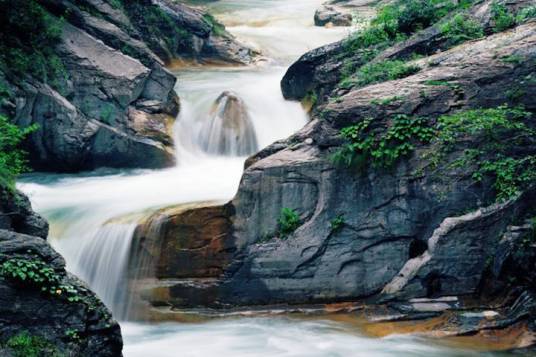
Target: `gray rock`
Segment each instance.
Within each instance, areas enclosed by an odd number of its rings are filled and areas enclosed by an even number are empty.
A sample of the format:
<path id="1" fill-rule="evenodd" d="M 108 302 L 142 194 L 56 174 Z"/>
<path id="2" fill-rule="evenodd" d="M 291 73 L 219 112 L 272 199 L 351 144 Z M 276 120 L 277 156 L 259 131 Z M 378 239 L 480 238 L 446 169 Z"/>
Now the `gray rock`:
<path id="1" fill-rule="evenodd" d="M 121 357 L 122 343 L 120 327 L 113 319 L 109 311 L 87 286 L 74 276 L 65 271 L 65 260 L 45 241 L 48 226 L 44 220 L 32 211 L 27 199 L 23 194 L 0 189 L 0 316 L 0 345 L 4 344 L 8 339 L 22 333 L 45 340 L 54 351 L 66 355 L 87 356 L 100 356 Z M 4 265 L 15 259 L 42 263 L 47 268 L 53 270 L 52 274 L 56 282 L 32 283 L 31 276 L 23 280 L 15 278 L 4 270 Z M 0 347 L 0 354 L 8 355 L 5 349 Z M 52 354 L 53 351 L 38 351 Z"/>

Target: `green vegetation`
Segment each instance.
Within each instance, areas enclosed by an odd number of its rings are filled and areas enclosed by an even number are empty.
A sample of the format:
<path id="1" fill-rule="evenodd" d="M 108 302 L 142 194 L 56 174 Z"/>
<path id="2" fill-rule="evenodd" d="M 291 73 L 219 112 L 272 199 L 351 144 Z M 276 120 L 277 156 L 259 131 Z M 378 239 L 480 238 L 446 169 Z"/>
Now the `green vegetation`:
<path id="1" fill-rule="evenodd" d="M 0 115 L 0 187 L 4 187 L 11 191 L 14 191 L 15 180 L 18 175 L 28 170 L 26 157 L 26 153 L 20 149 L 20 145 L 26 136 L 37 129 L 37 125 L 33 125 L 26 128 L 22 129 L 15 125 L 10 123 L 6 117 Z"/>
<path id="2" fill-rule="evenodd" d="M 63 26 L 63 21 L 53 16 L 36 0 L 0 0 L 0 65 L 8 74 L 24 75 L 28 74 L 43 82 L 47 83 L 56 89 L 61 91 L 67 78 L 67 73 L 61 59 L 56 55 L 54 50 L 61 37 Z"/>
<path id="3" fill-rule="evenodd" d="M 214 35 L 219 36 L 225 36 L 226 34 L 225 26 L 217 21 L 214 17 L 214 16 L 208 13 L 207 13 L 203 15 L 203 19 L 209 24 L 211 25 L 212 31 Z"/>
<path id="4" fill-rule="evenodd" d="M 465 151 L 462 156 L 448 164 L 452 167 L 463 167 L 467 169 L 475 167 L 471 177 L 477 182 L 482 181 L 487 176 L 492 178 L 498 201 L 503 201 L 515 196 L 536 179 L 536 156 L 529 151 L 515 150 L 520 147 L 529 147 L 536 144 L 536 131 L 526 125 L 525 121 L 531 117 L 531 113 L 519 108 L 511 108 L 504 106 L 494 108 L 470 110 L 450 115 L 443 116 L 438 119 L 438 130 L 437 141 L 440 150 L 437 157 L 433 160 L 436 164 L 455 148 L 456 144 L 467 140 L 468 135 L 472 137 L 474 144 L 472 148 Z"/>
<path id="5" fill-rule="evenodd" d="M 431 25 L 452 11 L 458 9 L 466 8 L 473 2 L 469 0 L 456 1 L 452 0 L 398 0 L 392 4 L 386 5 L 379 10 L 377 15 L 371 22 L 369 27 L 350 36 L 347 41 L 347 50 L 352 52 L 357 50 L 376 46 L 380 49 L 405 39 L 410 35 Z"/>
<path id="6" fill-rule="evenodd" d="M 427 120 L 423 118 L 415 118 L 400 114 L 392 117 L 390 126 L 385 130 L 376 130 L 372 127 L 373 121 L 369 120 L 365 120 L 355 125 L 341 129 L 341 135 L 347 142 L 333 155 L 332 159 L 335 164 L 339 166 L 350 167 L 355 167 L 362 170 L 371 165 L 374 167 L 389 167 L 395 164 L 401 157 L 409 155 L 415 148 L 416 143 L 429 143 L 432 139 L 434 135 L 434 130 L 427 125 Z"/>
<path id="7" fill-rule="evenodd" d="M 536 18 L 536 6 L 530 6 L 525 8 L 520 11 L 519 12 L 516 17 L 516 21 L 517 23 L 521 23 L 527 20 L 531 19 Z"/>
<path id="8" fill-rule="evenodd" d="M 153 50 L 163 58 L 172 57 L 173 53 L 182 50 L 191 50 L 191 45 L 192 35 L 187 31 L 181 28 L 173 18 L 159 7 L 155 5 L 148 5 L 143 2 L 122 0 L 122 5 L 132 22 L 136 23 L 138 28 L 140 29 L 145 40 Z M 167 49 L 162 49 L 162 45 L 160 39 L 164 40 Z"/>
<path id="9" fill-rule="evenodd" d="M 516 19 L 514 15 L 508 11 L 508 8 L 503 4 L 497 2 L 492 3 L 492 18 L 494 26 L 493 27 L 493 32 L 501 32 L 509 28 L 513 27 L 516 23 Z"/>
<path id="10" fill-rule="evenodd" d="M 303 102 L 308 104 L 312 107 L 314 107 L 318 102 L 318 98 L 317 93 L 311 90 L 306 95 L 303 100 Z"/>
<path id="11" fill-rule="evenodd" d="M 330 222 L 330 227 L 332 231 L 333 232 L 337 232 L 341 230 L 344 227 L 345 223 L 345 219 L 344 215 L 338 215 L 337 217 L 333 218 Z"/>
<path id="12" fill-rule="evenodd" d="M 48 265 L 39 258 L 35 257 L 33 259 L 15 258 L 5 261 L 0 267 L 0 275 L 18 286 L 31 289 L 37 289 L 44 293 L 47 293 L 53 296 L 60 296 L 65 298 L 70 302 L 75 302 L 80 301 L 77 290 L 73 286 L 62 284 L 63 276 Z"/>
<path id="13" fill-rule="evenodd" d="M 114 120 L 114 106 L 108 103 L 106 103 L 100 110 L 99 116 L 101 121 L 107 124 L 112 124 Z"/>
<path id="14" fill-rule="evenodd" d="M 375 99 L 371 101 L 371 104 L 376 105 L 388 105 L 398 101 L 400 101 L 404 99 L 404 97 L 400 96 L 391 96 L 393 97 L 388 97 L 380 99 Z"/>
<path id="15" fill-rule="evenodd" d="M 447 47 L 455 46 L 467 41 L 483 37 L 484 35 L 483 27 L 477 21 L 467 14 L 459 13 L 441 26 L 440 30 L 447 40 Z"/>
<path id="16" fill-rule="evenodd" d="M 397 60 L 387 60 L 382 62 L 370 63 L 365 65 L 360 68 L 355 75 L 355 77 L 343 78 L 339 86 L 343 88 L 348 88 L 354 85 L 362 87 L 370 84 L 403 78 L 416 73 L 421 69 L 416 65 L 406 63 L 408 62 Z"/>
<path id="17" fill-rule="evenodd" d="M 298 228 L 300 224 L 300 219 L 298 214 L 295 210 L 288 208 L 282 208 L 278 221 L 280 238 L 284 239 L 294 232 Z"/>
<path id="18" fill-rule="evenodd" d="M 13 357 L 45 357 L 43 356 L 52 357 L 61 357 L 66 355 L 62 353 L 51 343 L 40 336 L 31 335 L 27 332 L 22 332 L 7 340 L 3 345 L 8 348 L 13 352 Z"/>
<path id="19" fill-rule="evenodd" d="M 522 56 L 515 54 L 507 56 L 501 58 L 501 60 L 505 63 L 517 65 L 523 63 L 524 59 Z"/>

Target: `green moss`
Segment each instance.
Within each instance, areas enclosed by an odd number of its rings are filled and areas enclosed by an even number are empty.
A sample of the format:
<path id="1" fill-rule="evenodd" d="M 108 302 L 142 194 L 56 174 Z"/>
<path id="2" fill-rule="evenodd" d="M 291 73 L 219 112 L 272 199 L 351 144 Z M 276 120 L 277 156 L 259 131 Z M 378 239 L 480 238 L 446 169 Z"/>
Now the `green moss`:
<path id="1" fill-rule="evenodd" d="M 22 332 L 7 340 L 3 345 L 12 351 L 14 357 L 62 357 L 66 355 L 58 350 L 52 343 L 39 336 L 32 335 L 27 332 Z"/>
<path id="2" fill-rule="evenodd" d="M 9 121 L 5 116 L 0 115 L 0 186 L 6 188 L 11 191 L 13 191 L 15 187 L 15 180 L 18 175 L 28 170 L 26 157 L 26 153 L 20 149 L 20 145 L 27 135 L 36 130 L 37 126 L 35 125 L 22 129 L 11 123 Z"/>
<path id="3" fill-rule="evenodd" d="M 300 223 L 299 214 L 294 210 L 286 207 L 281 209 L 280 216 L 278 220 L 279 232 L 280 238 L 285 239 L 291 234 L 299 227 Z"/>
<path id="4" fill-rule="evenodd" d="M 409 64 L 405 61 L 395 60 L 386 60 L 386 61 L 371 63 L 365 65 L 359 68 L 355 75 L 344 79 L 340 82 L 340 87 L 345 88 L 349 88 L 354 86 L 358 86 L 360 87 L 375 83 L 403 78 L 416 73 L 421 69 L 417 65 Z"/>
<path id="5" fill-rule="evenodd" d="M 422 144 L 430 142 L 434 134 L 434 130 L 428 126 L 427 120 L 423 118 L 416 118 L 405 115 L 395 115 L 392 119 L 389 127 L 384 130 L 379 129 L 375 130 L 372 126 L 373 120 L 365 120 L 355 125 L 343 128 L 340 135 L 347 141 L 332 157 L 333 162 L 338 166 L 349 167 L 354 167 L 361 171 L 370 166 L 377 168 L 381 167 L 386 168 L 393 166 L 399 159 L 412 153 L 418 143 Z"/>
<path id="6" fill-rule="evenodd" d="M 451 19 L 443 24 L 440 28 L 441 31 L 447 40 L 447 47 L 455 46 L 467 41 L 483 37 L 484 35 L 483 27 L 477 21 L 467 14 L 461 13 L 457 14 Z"/>

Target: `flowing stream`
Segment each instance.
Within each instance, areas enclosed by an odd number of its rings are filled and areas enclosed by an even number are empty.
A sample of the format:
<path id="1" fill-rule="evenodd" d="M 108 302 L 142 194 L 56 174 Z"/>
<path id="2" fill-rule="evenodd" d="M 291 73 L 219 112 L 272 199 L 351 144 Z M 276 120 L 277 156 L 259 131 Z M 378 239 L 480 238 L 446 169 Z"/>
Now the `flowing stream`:
<path id="1" fill-rule="evenodd" d="M 136 219 L 141 214 L 167 205 L 208 200 L 230 200 L 236 192 L 246 155 L 298 130 L 307 122 L 307 116 L 299 103 L 284 101 L 279 83 L 287 67 L 306 51 L 343 38 L 349 32 L 348 28 L 319 29 L 312 24 L 313 12 L 324 0 L 223 0 L 215 2 L 192 0 L 209 6 L 214 14 L 242 41 L 262 51 L 268 60 L 257 66 L 242 68 L 212 68 L 202 67 L 176 70 L 178 81 L 176 89 L 181 98 L 182 109 L 174 127 L 178 162 L 176 167 L 163 170 L 101 170 L 73 175 L 46 174 L 36 173 L 21 179 L 17 186 L 30 196 L 35 209 L 46 217 L 51 225 L 50 242 L 66 259 L 68 269 L 86 280 L 119 319 L 126 316 L 127 297 L 122 285 Z M 236 317 L 207 322 L 151 324 L 127 322 L 122 323 L 126 357 L 195 356 L 426 356 L 466 356 L 475 353 L 441 346 L 415 337 L 369 338 L 361 335 L 356 327 L 327 319 L 300 319 L 287 316 L 269 317 Z M 228 131 L 239 124 L 220 125 L 224 106 L 237 99 L 248 108 L 242 134 L 248 139 L 244 143 L 232 144 L 233 134 Z M 225 91 L 230 91 L 233 97 L 224 97 L 215 105 L 216 99 Z"/>

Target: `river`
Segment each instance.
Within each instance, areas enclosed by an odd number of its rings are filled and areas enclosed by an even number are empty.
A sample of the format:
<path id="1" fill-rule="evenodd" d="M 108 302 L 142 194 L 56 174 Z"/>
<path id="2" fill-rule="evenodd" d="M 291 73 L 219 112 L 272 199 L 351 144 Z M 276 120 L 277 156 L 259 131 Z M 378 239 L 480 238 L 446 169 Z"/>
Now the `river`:
<path id="1" fill-rule="evenodd" d="M 234 91 L 246 103 L 260 149 L 293 133 L 306 124 L 307 116 L 300 104 L 283 100 L 279 84 L 286 68 L 306 51 L 343 38 L 351 30 L 347 28 L 326 29 L 312 26 L 313 13 L 323 0 L 223 0 L 216 2 L 196 1 L 208 5 L 216 16 L 227 25 L 228 30 L 244 42 L 262 51 L 267 60 L 256 66 L 240 68 L 221 68 L 199 67 L 175 70 L 178 80 L 176 89 L 181 99 L 182 109 L 174 128 L 178 163 L 176 167 L 162 170 L 100 170 L 72 175 L 34 173 L 21 179 L 17 186 L 29 195 L 35 209 L 50 221 L 50 242 L 66 259 L 68 269 L 88 282 L 119 319 L 126 316 L 127 297 L 120 285 L 126 266 L 135 220 L 116 218 L 138 212 L 148 211 L 171 204 L 213 200 L 230 200 L 236 192 L 246 156 L 228 156 L 209 154 L 202 148 L 203 122 L 215 99 L 224 91 Z M 126 357 L 201 356 L 241 357 L 240 356 L 464 356 L 477 353 L 438 345 L 422 338 L 397 336 L 380 339 L 365 337 L 355 326 L 320 317 L 306 319 L 290 316 L 228 317 L 206 322 L 156 324 L 127 322 L 121 323 L 125 345 L 124 353 Z"/>

